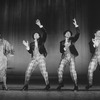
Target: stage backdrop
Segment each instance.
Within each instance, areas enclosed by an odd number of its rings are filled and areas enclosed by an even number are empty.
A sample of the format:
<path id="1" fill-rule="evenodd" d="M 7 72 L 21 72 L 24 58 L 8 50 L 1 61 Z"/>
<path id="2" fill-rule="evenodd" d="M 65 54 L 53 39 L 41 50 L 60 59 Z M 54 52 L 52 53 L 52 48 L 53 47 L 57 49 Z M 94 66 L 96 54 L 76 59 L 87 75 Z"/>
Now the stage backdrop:
<path id="1" fill-rule="evenodd" d="M 60 41 L 64 39 L 63 36 L 63 32 L 68 29 L 70 29 L 73 33 L 74 36 L 76 32 L 73 23 L 73 18 L 77 18 L 76 19 L 80 29 L 80 36 L 78 40 L 75 45 L 79 53 L 79 55 L 76 59 L 76 70 L 80 75 L 82 74 L 86 74 L 87 72 L 88 67 L 91 55 L 89 50 L 89 46 L 88 43 L 90 40 L 93 33 L 97 27 L 95 26 L 99 26 L 95 23 L 97 22 L 99 25 L 99 23 L 96 18 L 100 18 L 98 17 L 94 17 L 99 15 L 97 9 L 99 8 L 92 5 L 94 5 L 99 4 L 89 0 L 0 0 L 0 32 L 3 33 L 4 38 L 10 42 L 14 47 L 15 52 L 14 57 L 8 57 L 8 74 L 15 75 L 24 75 L 24 74 L 31 59 L 31 55 L 26 51 L 25 47 L 22 43 L 23 40 L 28 40 L 29 42 L 33 41 L 31 37 L 33 32 L 35 32 L 37 28 L 38 29 L 35 23 L 36 19 L 40 19 L 41 22 L 46 30 L 48 35 L 47 40 L 45 44 L 48 54 L 46 58 L 47 66 L 47 70 L 51 76 L 53 75 L 57 75 L 57 68 L 58 68 L 61 56 L 59 49 L 60 45 Z M 35 72 L 34 70 L 34 75 L 40 75 L 40 73 L 39 68 L 36 68 Z M 66 67 L 65 72 L 65 73 L 69 73 L 69 67 Z"/>

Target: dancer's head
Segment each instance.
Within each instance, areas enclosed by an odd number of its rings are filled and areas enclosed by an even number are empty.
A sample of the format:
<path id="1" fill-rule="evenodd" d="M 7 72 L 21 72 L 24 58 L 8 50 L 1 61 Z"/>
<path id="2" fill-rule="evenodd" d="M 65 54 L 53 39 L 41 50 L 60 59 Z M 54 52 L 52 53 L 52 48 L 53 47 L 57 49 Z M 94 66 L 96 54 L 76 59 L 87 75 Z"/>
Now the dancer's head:
<path id="1" fill-rule="evenodd" d="M 66 30 L 63 34 L 65 38 L 70 38 L 72 36 L 72 32 L 70 30 Z"/>
<path id="2" fill-rule="evenodd" d="M 33 39 L 38 39 L 42 36 L 38 33 L 33 33 L 32 36 Z"/>

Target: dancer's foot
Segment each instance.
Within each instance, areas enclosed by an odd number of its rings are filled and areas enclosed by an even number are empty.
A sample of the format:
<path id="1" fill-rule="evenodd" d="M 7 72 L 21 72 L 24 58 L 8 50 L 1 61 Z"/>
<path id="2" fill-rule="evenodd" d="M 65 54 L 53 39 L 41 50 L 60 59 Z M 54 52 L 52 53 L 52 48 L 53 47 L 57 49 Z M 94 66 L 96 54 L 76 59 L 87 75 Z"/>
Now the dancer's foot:
<path id="1" fill-rule="evenodd" d="M 86 90 L 90 90 L 88 89 L 92 87 L 92 85 L 88 85 L 85 87 Z"/>
<path id="2" fill-rule="evenodd" d="M 23 91 L 28 91 L 28 85 L 24 85 L 22 89 L 20 90 Z"/>
<path id="3" fill-rule="evenodd" d="M 60 89 L 65 86 L 64 85 L 63 83 L 59 83 L 59 87 L 58 85 L 57 90 L 62 90 Z"/>
<path id="4" fill-rule="evenodd" d="M 49 90 L 50 88 L 50 84 L 47 84 L 45 88 L 43 89 L 45 90 Z"/>

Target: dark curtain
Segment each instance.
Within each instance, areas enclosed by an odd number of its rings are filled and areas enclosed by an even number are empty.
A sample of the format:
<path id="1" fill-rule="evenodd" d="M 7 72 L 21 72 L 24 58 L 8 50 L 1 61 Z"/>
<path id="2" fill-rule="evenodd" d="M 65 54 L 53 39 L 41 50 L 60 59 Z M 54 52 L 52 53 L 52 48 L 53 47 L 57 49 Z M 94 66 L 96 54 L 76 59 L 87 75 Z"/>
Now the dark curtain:
<path id="1" fill-rule="evenodd" d="M 64 39 L 63 36 L 63 32 L 68 29 L 70 29 L 73 33 L 74 36 L 75 34 L 75 29 L 73 23 L 73 18 L 76 18 L 77 22 L 79 25 L 81 34 L 78 41 L 75 43 L 77 49 L 79 53 L 79 55 L 76 59 L 76 69 L 79 74 L 86 74 L 91 55 L 89 51 L 89 48 L 88 43 L 91 39 L 90 32 L 92 33 L 91 29 L 92 25 L 88 23 L 91 22 L 91 17 L 92 13 L 91 8 L 89 0 L 0 0 L 0 32 L 3 33 L 4 38 L 9 41 L 12 45 L 14 45 L 15 52 L 15 56 L 11 58 L 10 56 L 8 59 L 8 69 L 9 67 L 8 72 L 10 74 L 14 74 L 19 75 L 19 73 L 23 73 L 24 76 L 24 74 L 29 62 L 30 62 L 31 58 L 30 54 L 26 51 L 25 47 L 22 43 L 23 40 L 27 40 L 30 42 L 32 41 L 32 37 L 31 39 L 32 34 L 37 28 L 36 24 L 35 26 L 35 21 L 38 17 L 45 28 L 48 34 L 48 37 L 45 45 L 47 49 L 48 55 L 46 59 L 47 63 L 47 70 L 49 73 L 49 75 L 57 75 L 57 70 L 60 61 L 61 55 L 59 51 L 59 42 Z M 38 68 L 34 71 L 34 75 L 38 75 L 40 72 Z M 69 73 L 69 67 L 66 67 L 65 73 Z"/>

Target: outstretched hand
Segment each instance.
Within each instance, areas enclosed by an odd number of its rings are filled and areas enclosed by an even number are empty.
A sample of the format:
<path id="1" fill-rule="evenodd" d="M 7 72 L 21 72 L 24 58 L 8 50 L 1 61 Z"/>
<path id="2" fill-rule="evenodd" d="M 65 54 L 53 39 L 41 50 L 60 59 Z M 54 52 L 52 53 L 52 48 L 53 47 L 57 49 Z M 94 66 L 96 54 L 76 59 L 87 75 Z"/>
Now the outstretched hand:
<path id="1" fill-rule="evenodd" d="M 44 26 L 42 25 L 41 24 L 41 23 L 39 19 L 38 20 L 37 18 L 36 23 L 40 28 Z"/>
<path id="2" fill-rule="evenodd" d="M 73 25 L 74 23 L 75 27 L 78 27 L 78 25 L 75 18 L 73 20 Z"/>
<path id="3" fill-rule="evenodd" d="M 23 43 L 26 47 L 29 46 L 29 42 L 27 40 L 27 42 L 24 40 L 23 39 Z"/>
<path id="4" fill-rule="evenodd" d="M 36 23 L 39 27 L 41 24 L 40 20 L 38 19 L 37 18 Z"/>

